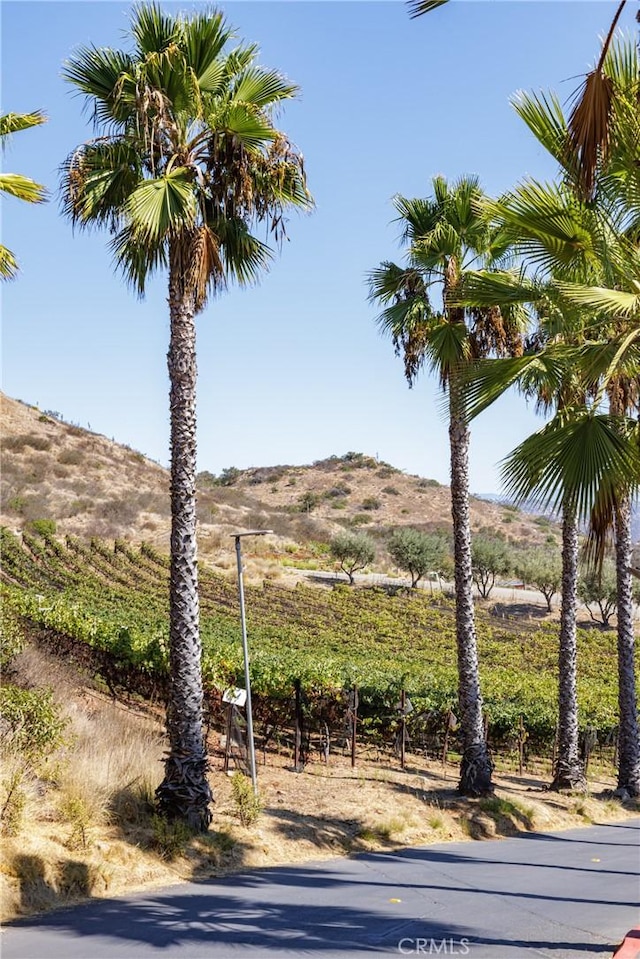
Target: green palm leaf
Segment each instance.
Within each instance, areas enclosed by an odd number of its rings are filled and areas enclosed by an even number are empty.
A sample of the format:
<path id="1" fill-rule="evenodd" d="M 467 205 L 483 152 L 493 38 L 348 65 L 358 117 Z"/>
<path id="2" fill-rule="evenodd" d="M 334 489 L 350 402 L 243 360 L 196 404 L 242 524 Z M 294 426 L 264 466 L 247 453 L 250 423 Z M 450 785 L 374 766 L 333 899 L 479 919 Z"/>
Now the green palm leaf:
<path id="1" fill-rule="evenodd" d="M 148 55 L 165 51 L 172 45 L 176 44 L 181 36 L 181 22 L 170 15 L 163 13 L 159 5 L 154 3 L 142 3 L 135 6 L 132 11 L 130 32 L 136 43 L 139 55 L 143 59 Z"/>
<path id="2" fill-rule="evenodd" d="M 114 122 L 120 124 L 126 122 L 135 113 L 136 85 L 134 74 L 134 62 L 128 53 L 107 48 L 82 47 L 75 53 L 74 57 L 63 65 L 62 76 L 86 96 L 88 104 L 91 108 L 93 121 L 98 126 Z"/>
<path id="3" fill-rule="evenodd" d="M 257 282 L 261 273 L 268 269 L 273 258 L 273 252 L 269 247 L 252 234 L 243 220 L 238 218 L 209 222 L 209 226 L 213 234 L 218 240 L 224 255 L 225 270 L 228 276 L 244 286 Z"/>
<path id="4" fill-rule="evenodd" d="M 0 279 L 6 280 L 14 278 L 18 271 L 18 265 L 14 255 L 10 250 L 3 245 L 0 244 Z"/>
<path id="5" fill-rule="evenodd" d="M 143 240 L 154 244 L 165 238 L 176 235 L 182 230 L 190 228 L 194 224 L 197 208 L 192 173 L 186 168 L 179 167 L 154 180 L 146 180 L 139 184 L 131 193 L 127 201 L 127 210 L 134 233 Z"/>
<path id="6" fill-rule="evenodd" d="M 86 227 L 104 224 L 115 227 L 123 217 L 127 200 L 142 178 L 139 156 L 132 142 L 122 139 L 85 144 L 68 158 L 62 169 L 62 184 L 63 210 L 74 222 Z"/>
<path id="7" fill-rule="evenodd" d="M 28 129 L 46 122 L 47 118 L 46 114 L 42 111 L 35 111 L 28 114 L 19 114 L 11 113 L 0 116 L 0 137 L 3 148 L 6 145 L 8 137 L 17 132 Z"/>
<path id="8" fill-rule="evenodd" d="M 24 201 L 32 203 L 36 203 L 43 202 L 46 198 L 46 188 L 27 177 L 18 174 L 4 173 L 0 173 L 0 191 Z"/>
<path id="9" fill-rule="evenodd" d="M 564 281 L 555 284 L 560 293 L 571 303 L 584 308 L 602 317 L 617 319 L 615 318 L 637 316 L 640 306 L 640 291 L 636 293 L 600 287 L 592 287 Z"/>
<path id="10" fill-rule="evenodd" d="M 288 81 L 278 71 L 267 71 L 257 67 L 251 67 L 243 72 L 237 79 L 232 92 L 232 96 L 235 101 L 245 102 L 261 108 L 295 96 L 299 91 L 298 87 Z"/>
<path id="11" fill-rule="evenodd" d="M 542 508 L 557 511 L 563 508 L 573 511 L 580 520 L 587 520 L 596 501 L 602 504 L 609 500 L 614 500 L 621 490 L 633 488 L 640 481 L 640 459 L 637 445 L 629 441 L 623 421 L 607 416 L 597 414 L 584 410 L 567 410 L 558 415 L 540 431 L 524 441 L 503 464 L 502 476 L 506 493 L 517 501 L 529 500 Z"/>

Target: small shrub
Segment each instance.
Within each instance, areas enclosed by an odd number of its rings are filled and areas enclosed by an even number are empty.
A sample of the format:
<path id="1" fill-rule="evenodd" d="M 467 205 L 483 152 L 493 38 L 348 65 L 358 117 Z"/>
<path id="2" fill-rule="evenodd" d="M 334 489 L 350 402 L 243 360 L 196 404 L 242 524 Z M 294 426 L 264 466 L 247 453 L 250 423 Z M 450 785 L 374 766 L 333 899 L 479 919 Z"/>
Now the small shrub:
<path id="1" fill-rule="evenodd" d="M 51 446 L 51 440 L 34 433 L 20 435 L 2 438 L 2 451 L 21 452 L 27 447 L 40 451 L 48 451 Z"/>
<path id="2" fill-rule="evenodd" d="M 352 491 L 350 486 L 341 482 L 336 484 L 324 493 L 324 498 L 329 499 L 345 497 L 349 495 Z"/>
<path id="3" fill-rule="evenodd" d="M 93 506 L 93 500 L 87 497 L 81 497 L 72 501 L 67 508 L 67 514 L 69 517 L 73 517 L 82 513 L 90 511 Z"/>
<path id="4" fill-rule="evenodd" d="M 222 471 L 216 480 L 216 485 L 225 486 L 233 486 L 237 482 L 241 475 L 241 471 L 235 467 L 229 467 L 222 470 Z"/>
<path id="5" fill-rule="evenodd" d="M 14 759 L 14 763 L 7 763 L 5 757 L 2 786 L 3 790 L 3 798 L 0 810 L 0 823 L 3 833 L 8 836 L 14 836 L 19 833 L 23 822 L 27 796 L 24 787 L 24 765 Z"/>
<path id="6" fill-rule="evenodd" d="M 54 702 L 50 690 L 26 690 L 10 684 L 0 688 L 0 710 L 6 730 L 2 735 L 5 742 L 24 754 L 26 758 L 35 761 L 59 747 L 64 741 L 64 732 L 68 721 L 60 716 L 58 708 Z"/>
<path id="7" fill-rule="evenodd" d="M 251 781 L 244 776 L 241 772 L 237 771 L 233 775 L 231 781 L 232 793 L 236 814 L 244 826 L 248 826 L 256 822 L 259 816 L 262 811 L 263 805 L 261 798 L 255 795 Z"/>
<path id="8" fill-rule="evenodd" d="M 60 803 L 60 811 L 71 827 L 71 831 L 66 844 L 71 848 L 79 848 L 86 849 L 89 826 L 97 824 L 88 805 L 83 796 L 71 795 L 64 795 Z"/>
<path id="9" fill-rule="evenodd" d="M 3 596 L 3 601 L 0 605 L 0 670 L 4 671 L 13 659 L 22 651 L 24 644 L 24 630 L 19 616 Z"/>
<path id="10" fill-rule="evenodd" d="M 9 511 L 19 514 L 23 514 L 27 508 L 28 500 L 26 497 L 20 495 L 16 495 L 7 500 L 7 507 Z"/>
<path id="11" fill-rule="evenodd" d="M 32 532 L 43 537 L 47 537 L 54 536 L 56 532 L 56 523 L 53 519 L 47 518 L 29 520 L 31 521 L 27 524 L 27 529 Z"/>
<path id="12" fill-rule="evenodd" d="M 356 513 L 351 517 L 349 525 L 356 527 L 367 524 L 372 522 L 372 517 L 364 513 Z"/>
<path id="13" fill-rule="evenodd" d="M 299 511 L 304 512 L 310 512 L 317 506 L 320 501 L 320 496 L 316 493 L 312 491 L 307 491 L 299 497 L 297 503 Z"/>
<path id="14" fill-rule="evenodd" d="M 392 486 L 386 486 L 381 490 L 384 494 L 396 496 L 400 495 L 399 491 L 396 487 Z"/>
<path id="15" fill-rule="evenodd" d="M 83 452 L 80 450 L 71 448 L 73 449 L 66 449 L 61 452 L 58 457 L 58 463 L 65 465 L 78 465 L 82 463 L 85 457 Z"/>
<path id="16" fill-rule="evenodd" d="M 380 500 L 373 496 L 369 496 L 363 500 L 361 505 L 362 509 L 369 511 L 378 510 L 381 505 Z"/>
<path id="17" fill-rule="evenodd" d="M 437 480 L 428 478 L 421 478 L 417 483 L 417 489 L 422 490 L 440 487 L 441 485 Z"/>

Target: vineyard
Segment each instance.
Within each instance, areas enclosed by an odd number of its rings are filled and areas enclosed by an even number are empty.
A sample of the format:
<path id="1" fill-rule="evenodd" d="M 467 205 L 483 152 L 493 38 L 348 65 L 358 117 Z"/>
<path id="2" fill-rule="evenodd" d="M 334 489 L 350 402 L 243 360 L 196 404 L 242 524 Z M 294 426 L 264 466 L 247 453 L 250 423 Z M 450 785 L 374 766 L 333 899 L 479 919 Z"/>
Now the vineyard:
<path id="1" fill-rule="evenodd" d="M 366 744 L 391 745 L 399 723 L 398 702 L 403 690 L 413 706 L 406 723 L 410 747 L 438 755 L 457 697 L 454 609 L 451 600 L 411 590 L 390 594 L 380 589 L 353 589 L 340 584 L 329 590 L 302 585 L 292 589 L 265 582 L 262 587 L 245 588 L 258 741 L 286 741 L 291 727 L 295 685 L 300 685 L 306 734 L 312 745 L 324 735 L 343 739 L 350 690 L 358 687 L 360 739 Z M 94 665 L 110 685 L 163 695 L 168 659 L 168 559 L 147 546 L 134 548 L 123 542 L 82 541 L 69 536 L 63 544 L 52 536 L 17 535 L 2 529 L 2 599 L 60 651 L 87 649 Z M 557 632 L 553 627 L 508 623 L 479 610 L 478 637 L 488 737 L 493 750 L 511 749 L 524 728 L 531 748 L 542 754 L 552 749 L 556 723 Z M 236 584 L 201 565 L 200 574 L 203 671 L 210 721 L 223 730 L 222 690 L 242 683 L 243 663 Z M 587 629 L 579 633 L 579 701 L 581 730 L 596 730 L 599 743 L 613 742 L 617 710 L 615 633 Z"/>

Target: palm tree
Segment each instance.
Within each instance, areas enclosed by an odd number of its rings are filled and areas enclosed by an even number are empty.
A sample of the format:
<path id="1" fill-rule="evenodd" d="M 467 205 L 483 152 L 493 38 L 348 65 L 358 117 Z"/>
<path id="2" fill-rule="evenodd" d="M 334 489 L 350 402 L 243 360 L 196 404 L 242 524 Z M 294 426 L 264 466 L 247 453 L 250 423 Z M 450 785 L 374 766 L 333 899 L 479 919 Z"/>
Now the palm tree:
<path id="1" fill-rule="evenodd" d="M 19 174 L 0 172 L 0 191 L 29 203 L 40 203 L 46 199 L 46 188 L 29 178 Z M 40 110 L 29 114 L 17 114 L 11 113 L 0 116 L 0 142 L 3 150 L 10 136 L 14 133 L 39 125 L 46 122 L 46 117 Z M 8 248 L 0 243 L 0 279 L 11 279 L 18 273 L 18 265 L 14 255 Z"/>
<path id="2" fill-rule="evenodd" d="M 170 342 L 169 348 L 171 479 L 170 648 L 170 689 L 167 710 L 169 746 L 164 779 L 155 793 L 160 813 L 169 819 L 180 819 L 196 830 L 206 830 L 210 821 L 210 793 L 202 718 L 203 701 L 196 545 L 196 375 L 195 316 L 204 309 L 209 296 L 223 290 L 231 279 L 243 284 L 254 281 L 273 255 L 267 245 L 252 234 L 253 225 L 264 221 L 277 238 L 283 235 L 286 208 L 310 206 L 301 157 L 272 123 L 274 109 L 298 90 L 279 73 L 258 67 L 254 44 L 227 48 L 233 34 L 220 12 L 201 12 L 188 17 L 167 15 L 154 5 L 136 7 L 131 18 L 129 51 L 82 47 L 64 66 L 64 77 L 86 96 L 98 135 L 72 152 L 63 168 L 62 189 L 66 213 L 78 227 L 103 226 L 112 234 L 111 247 L 117 267 L 141 296 L 151 275 L 162 268 L 168 271 Z"/>
<path id="3" fill-rule="evenodd" d="M 477 372 L 484 385 L 472 387 L 471 394 L 493 397 L 513 374 L 531 376 L 536 367 L 558 377 L 562 369 L 577 374 L 584 394 L 592 397 L 589 409 L 578 399 L 579 419 L 562 416 L 516 450 L 510 466 L 513 488 L 526 497 L 538 483 L 543 485 L 543 497 L 561 496 L 586 518 L 591 514 L 592 532 L 601 548 L 607 528 L 615 527 L 618 580 L 618 641 L 620 728 L 619 789 L 631 795 L 640 795 L 640 747 L 636 710 L 630 569 L 630 492 L 640 482 L 636 442 L 629 444 L 630 422 L 624 417 L 637 410 L 638 348 L 638 314 L 640 307 L 636 281 L 640 265 L 637 247 L 638 202 L 638 129 L 637 98 L 640 85 L 640 72 L 635 44 L 615 43 L 603 67 L 614 95 L 609 153 L 598 164 L 594 197 L 585 204 L 578 167 L 561 147 L 566 138 L 566 122 L 556 98 L 522 97 L 516 107 L 538 138 L 561 163 L 563 183 L 554 187 L 528 182 L 504 199 L 501 206 L 512 239 L 517 235 L 525 258 L 546 276 L 523 283 L 523 275 L 467 277 L 471 303 L 521 299 L 531 302 L 552 301 L 560 318 L 559 327 L 575 342 L 576 329 L 591 340 L 581 348 L 545 349 L 526 370 L 524 363 L 496 375 L 487 366 Z M 565 658 L 560 684 L 561 741 L 563 721 L 563 673 L 570 677 L 574 646 L 564 644 Z M 564 776 L 559 764 L 554 782 L 571 786 L 571 775 Z M 605 396 L 609 398 L 609 414 L 597 415 Z"/>
<path id="4" fill-rule="evenodd" d="M 448 391 L 451 462 L 451 489 L 454 542 L 457 654 L 458 658 L 460 723 L 464 746 L 459 791 L 469 796 L 490 794 L 492 766 L 484 736 L 474 613 L 469 500 L 469 428 L 462 402 L 462 369 L 481 355 L 519 353 L 521 346 L 518 326 L 496 308 L 469 310 L 453 304 L 467 269 L 488 261 L 494 251 L 494 238 L 480 209 L 483 194 L 476 178 L 466 177 L 450 185 L 443 177 L 434 177 L 432 199 L 408 199 L 399 195 L 393 201 L 403 228 L 402 239 L 407 246 L 407 266 L 403 268 L 387 261 L 369 274 L 370 300 L 385 308 L 377 320 L 383 332 L 392 336 L 396 352 L 404 357 L 405 373 L 410 385 L 425 362 L 438 373 L 441 386 Z M 429 294 L 433 288 L 441 289 L 443 310 L 434 312 Z"/>

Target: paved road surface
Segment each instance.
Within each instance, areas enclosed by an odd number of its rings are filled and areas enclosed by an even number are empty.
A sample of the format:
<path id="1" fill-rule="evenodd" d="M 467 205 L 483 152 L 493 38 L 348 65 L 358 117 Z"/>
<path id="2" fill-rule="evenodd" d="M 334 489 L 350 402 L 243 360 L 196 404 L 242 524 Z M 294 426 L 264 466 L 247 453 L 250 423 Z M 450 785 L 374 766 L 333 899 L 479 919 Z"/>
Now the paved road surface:
<path id="1" fill-rule="evenodd" d="M 325 959 L 358 959 L 363 956 L 396 957 L 404 955 L 465 955 L 472 959 L 502 959 L 610 957 L 615 946 L 637 921 L 640 818 L 619 823 L 550 834 L 533 833 L 503 841 L 452 843 L 301 865 L 251 871 L 218 880 L 179 885 L 118 900 L 102 900 L 9 927 L 2 935 L 2 959 L 206 959 L 316 956 Z"/>

